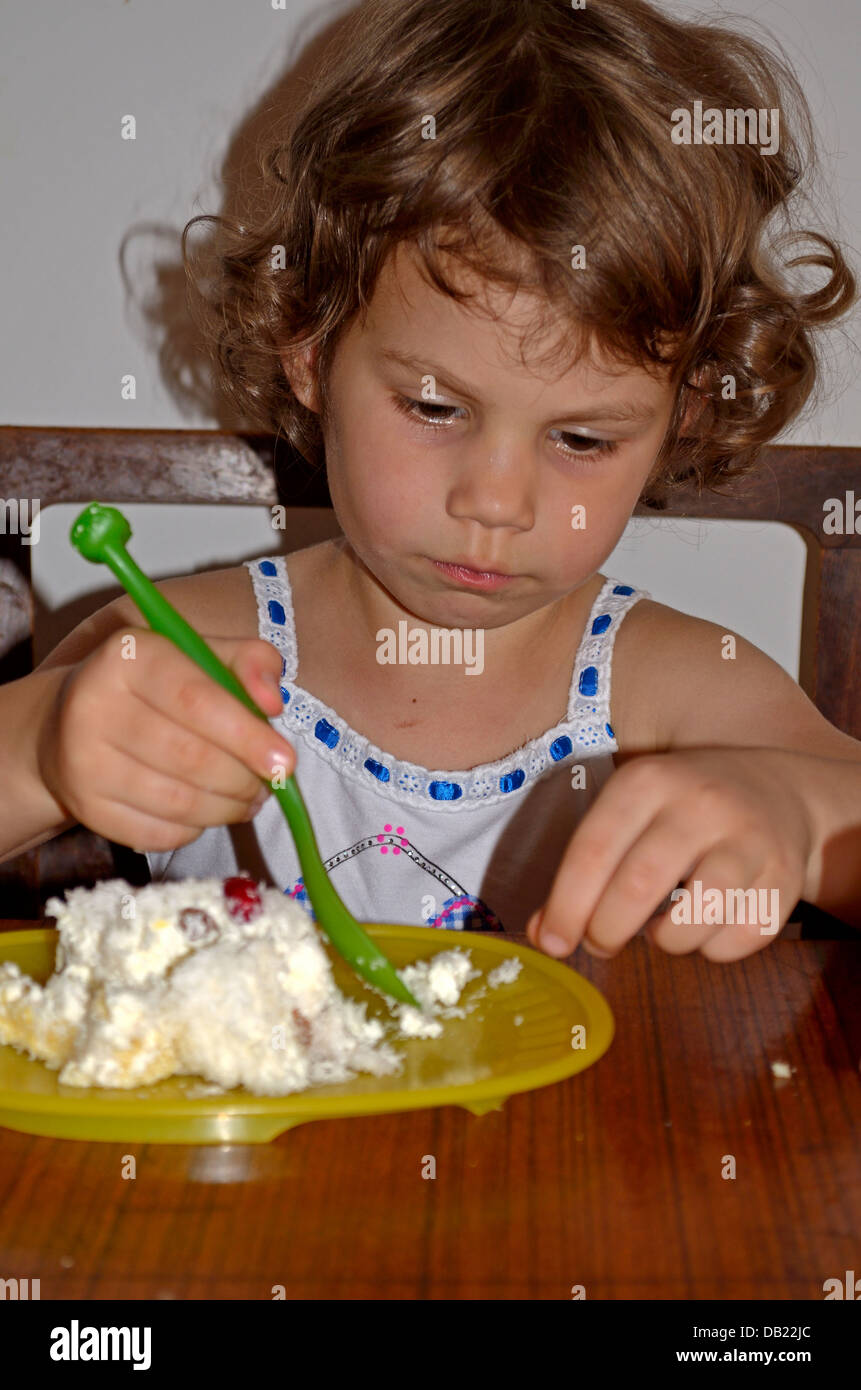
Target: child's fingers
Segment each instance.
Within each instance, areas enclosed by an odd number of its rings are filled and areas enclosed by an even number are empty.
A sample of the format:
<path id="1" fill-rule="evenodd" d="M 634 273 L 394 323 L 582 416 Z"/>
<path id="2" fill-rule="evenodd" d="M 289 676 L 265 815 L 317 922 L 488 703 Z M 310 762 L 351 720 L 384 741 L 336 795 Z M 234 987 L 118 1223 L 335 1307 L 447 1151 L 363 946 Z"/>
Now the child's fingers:
<path id="1" fill-rule="evenodd" d="M 138 854 L 169 852 L 191 843 L 203 833 L 200 827 L 182 829 L 156 816 L 149 816 L 137 810 L 111 801 L 101 800 L 95 803 L 94 811 L 88 822 L 90 828 L 117 843 L 126 845 Z"/>
<path id="2" fill-rule="evenodd" d="M 701 948 L 701 954 L 708 959 L 718 963 L 727 963 L 739 960 L 756 953 L 771 944 L 775 938 L 775 934 L 762 934 L 758 925 L 729 924 L 716 928 Z"/>
<path id="3" fill-rule="evenodd" d="M 272 644 L 262 639 L 244 639 L 232 653 L 230 649 L 234 644 L 228 639 L 225 643 L 225 652 L 218 651 L 218 639 L 211 639 L 209 643 L 226 664 L 231 664 L 229 658 L 233 658 L 232 668 L 248 692 L 257 703 L 270 717 L 279 713 L 283 707 L 283 699 L 280 693 L 280 680 L 283 662 L 281 655 Z"/>
<path id="4" fill-rule="evenodd" d="M 268 779 L 272 776 L 273 756 L 284 763 L 288 774 L 295 768 L 295 752 L 288 742 L 203 671 L 188 657 L 159 634 L 147 633 L 140 638 L 159 644 L 158 649 L 147 654 L 145 679 L 134 679 L 143 664 L 129 674 L 129 683 L 140 699 L 181 727 L 204 738 L 237 758 L 258 775 Z M 270 645 L 256 640 L 209 638 L 209 644 L 246 686 L 246 680 L 256 679 L 261 695 L 260 672 L 265 669 L 272 670 L 276 653 Z M 264 646 L 273 654 L 270 658 L 261 650 Z M 248 692 L 256 699 L 254 690 Z"/>
<path id="5" fill-rule="evenodd" d="M 736 904 L 738 894 L 745 893 L 761 866 L 761 856 L 739 843 L 726 843 L 714 847 L 702 857 L 682 883 L 674 901 L 660 917 L 647 923 L 643 933 L 649 940 L 669 954 L 683 954 L 702 949 L 725 930 L 731 930 L 723 922 L 711 920 L 729 910 L 729 903 Z M 737 926 L 735 931 L 744 933 L 745 928 Z M 748 899 L 741 899 L 748 909 L 750 905 Z"/>
<path id="6" fill-rule="evenodd" d="M 132 756 L 114 750 L 110 785 L 102 789 L 97 784 L 88 795 L 87 824 L 98 833 L 108 833 L 108 838 L 139 847 L 151 821 L 155 840 L 146 839 L 145 848 L 151 850 L 174 848 L 195 838 L 203 829 L 246 819 L 252 798 L 221 795 L 166 775 L 140 762 Z"/>
<path id="7" fill-rule="evenodd" d="M 203 730 L 191 731 L 131 692 L 129 702 L 117 716 L 118 723 L 104 736 L 112 755 L 126 755 L 154 772 L 187 784 L 201 791 L 229 799 L 250 801 L 264 788 L 261 779 L 240 758 L 237 751 L 227 752 L 205 735 Z M 104 794 L 110 793 L 118 778 L 112 760 L 110 766 L 110 785 L 106 782 L 107 768 L 101 779 L 101 789 Z M 97 792 L 100 788 L 99 771 L 94 769 L 93 786 Z"/>
<path id="8" fill-rule="evenodd" d="M 771 944 L 788 921 L 792 911 L 801 896 L 801 883 L 778 883 L 774 873 L 766 871 L 755 878 L 747 892 L 746 922 L 723 925 L 701 948 L 702 955 L 715 962 L 724 963 L 745 958 Z"/>
<path id="9" fill-rule="evenodd" d="M 613 890 L 614 878 L 632 848 L 651 827 L 668 798 L 664 769 L 658 759 L 645 757 L 636 764 L 626 764 L 609 779 L 574 831 L 560 862 L 538 926 L 538 944 L 555 956 L 570 954 L 589 929 L 590 940 L 604 950 L 615 950 L 637 931 L 643 919 L 631 925 L 624 915 L 613 920 L 610 929 L 611 942 L 602 941 L 602 932 L 591 931 L 592 918 L 601 911 L 606 895 Z M 634 894 L 637 904 L 652 893 L 652 878 L 655 890 L 644 916 L 655 907 L 678 880 L 679 874 L 672 875 L 673 863 L 668 863 L 661 874 L 648 873 L 649 882 L 643 882 L 643 867 L 639 867 L 633 884 L 629 882 L 625 891 Z M 671 849 L 677 859 L 678 835 L 674 831 Z M 531 919 L 526 932 L 533 940 L 535 929 Z M 678 872 L 685 872 L 689 864 L 681 862 Z M 616 887 L 615 898 L 626 896 Z M 546 942 L 547 936 L 554 938 L 558 945 Z"/>

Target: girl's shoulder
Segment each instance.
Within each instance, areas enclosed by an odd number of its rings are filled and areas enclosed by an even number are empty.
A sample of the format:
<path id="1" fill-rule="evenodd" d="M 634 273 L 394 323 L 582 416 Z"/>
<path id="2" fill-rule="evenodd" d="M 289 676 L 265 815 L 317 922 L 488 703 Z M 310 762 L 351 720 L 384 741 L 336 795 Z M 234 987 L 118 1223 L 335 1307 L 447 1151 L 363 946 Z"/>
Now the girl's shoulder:
<path id="1" fill-rule="evenodd" d="M 665 751 L 673 745 L 680 710 L 689 705 L 702 681 L 725 675 L 725 638 L 730 635 L 737 643 L 745 640 L 712 622 L 686 614 L 645 596 L 631 606 L 619 628 L 614 647 L 611 689 L 611 718 L 620 752 L 615 759 L 620 762 L 628 755 Z"/>
<path id="2" fill-rule="evenodd" d="M 704 746 L 741 746 L 780 747 L 840 758 L 861 759 L 861 744 L 829 723 L 794 678 L 772 658 L 734 630 L 643 597 L 631 607 L 617 633 L 611 684 L 611 717 L 619 749 L 615 761 L 624 761 L 626 756 Z"/>
<path id="3" fill-rule="evenodd" d="M 154 586 L 191 626 L 205 637 L 252 638 L 259 635 L 256 602 L 247 567 L 240 565 L 218 570 L 154 580 Z M 61 640 L 38 665 L 37 670 L 82 662 L 104 640 L 116 631 L 145 625 L 141 612 L 128 594 L 123 593 L 84 619 Z"/>
<path id="4" fill-rule="evenodd" d="M 156 587 L 193 627 L 205 636 L 236 638 L 252 638 L 258 635 L 259 629 L 256 601 L 247 566 L 241 564 L 222 569 L 168 578 L 156 582 Z"/>
<path id="5" fill-rule="evenodd" d="M 253 638 L 259 634 L 257 603 L 247 566 L 240 564 L 234 566 L 164 581 L 159 586 L 166 596 L 200 632 L 214 636 L 234 638 Z M 172 595 L 169 586 L 175 586 Z"/>
<path id="6" fill-rule="evenodd" d="M 205 635 L 235 638 L 251 638 L 259 636 L 259 617 L 257 601 L 248 564 L 241 563 L 233 566 L 158 581 L 156 586 L 192 625 Z M 309 566 L 320 546 L 310 546 L 291 553 L 288 557 L 291 585 L 297 581 L 304 583 Z"/>

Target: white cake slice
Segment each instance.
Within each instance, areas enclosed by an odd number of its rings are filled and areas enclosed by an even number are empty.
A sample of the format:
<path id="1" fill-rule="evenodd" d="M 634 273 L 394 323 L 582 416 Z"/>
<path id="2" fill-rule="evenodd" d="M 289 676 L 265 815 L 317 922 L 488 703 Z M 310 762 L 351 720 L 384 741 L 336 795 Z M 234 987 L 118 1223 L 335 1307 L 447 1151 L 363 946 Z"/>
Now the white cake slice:
<path id="1" fill-rule="evenodd" d="M 304 908 L 278 890 L 241 875 L 235 878 L 170 881 L 135 888 L 122 879 L 104 880 L 91 889 L 77 887 L 47 901 L 46 912 L 55 918 L 59 936 L 54 973 L 43 987 L 23 975 L 15 963 L 0 964 L 0 1040 L 59 1070 L 59 1082 L 75 1086 L 137 1087 L 177 1074 L 196 1075 L 227 1089 L 240 1086 L 258 1094 L 283 1095 L 323 1083 L 347 1080 L 359 1072 L 383 1076 L 400 1070 L 404 1061 L 385 1039 L 384 1023 L 366 1016 L 367 1005 L 348 999 L 338 990 L 316 926 Z M 455 1007 L 466 982 L 482 973 L 472 967 L 468 951 L 449 950 L 402 970 L 403 978 L 422 1005 L 421 1011 L 388 1001 L 401 1037 L 436 1037 L 443 1030 L 439 1018 L 463 1014 Z"/>

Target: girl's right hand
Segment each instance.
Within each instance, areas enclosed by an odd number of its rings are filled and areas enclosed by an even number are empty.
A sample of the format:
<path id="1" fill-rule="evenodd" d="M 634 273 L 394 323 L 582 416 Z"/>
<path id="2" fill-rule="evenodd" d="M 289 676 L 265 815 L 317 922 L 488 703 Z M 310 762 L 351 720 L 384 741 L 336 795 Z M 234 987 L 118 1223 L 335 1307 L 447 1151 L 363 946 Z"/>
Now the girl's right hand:
<path id="1" fill-rule="evenodd" d="M 148 628 L 127 627 L 114 632 L 69 671 L 38 733 L 37 750 L 38 769 L 47 789 L 72 818 L 106 838 L 143 852 L 169 851 L 194 841 L 205 828 L 249 819 L 259 810 L 258 797 L 270 794 L 260 781 L 274 777 L 278 758 L 288 774 L 295 769 L 295 748 L 202 670 L 168 639 Z M 274 646 L 262 639 L 207 638 L 205 639 L 270 719 L 281 712 L 282 701 L 278 686 L 283 661 Z"/>

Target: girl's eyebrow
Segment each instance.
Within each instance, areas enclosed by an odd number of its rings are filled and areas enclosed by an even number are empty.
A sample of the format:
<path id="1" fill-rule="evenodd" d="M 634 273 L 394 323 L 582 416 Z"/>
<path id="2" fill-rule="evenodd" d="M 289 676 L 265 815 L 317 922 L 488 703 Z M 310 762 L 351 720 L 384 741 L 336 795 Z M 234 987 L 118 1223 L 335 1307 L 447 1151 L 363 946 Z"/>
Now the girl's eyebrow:
<path id="1" fill-rule="evenodd" d="M 568 411 L 562 410 L 555 412 L 553 418 L 584 423 L 599 420 L 626 422 L 647 423 L 655 419 L 655 408 L 645 403 L 619 402 L 614 404 L 597 404 L 592 408 L 581 408 Z M 467 399 L 476 400 L 475 388 L 459 380 L 437 364 L 411 354 L 405 354 L 391 348 L 380 348 L 379 353 L 380 358 L 416 372 L 420 375 L 431 374 L 444 386 L 452 388 Z"/>

